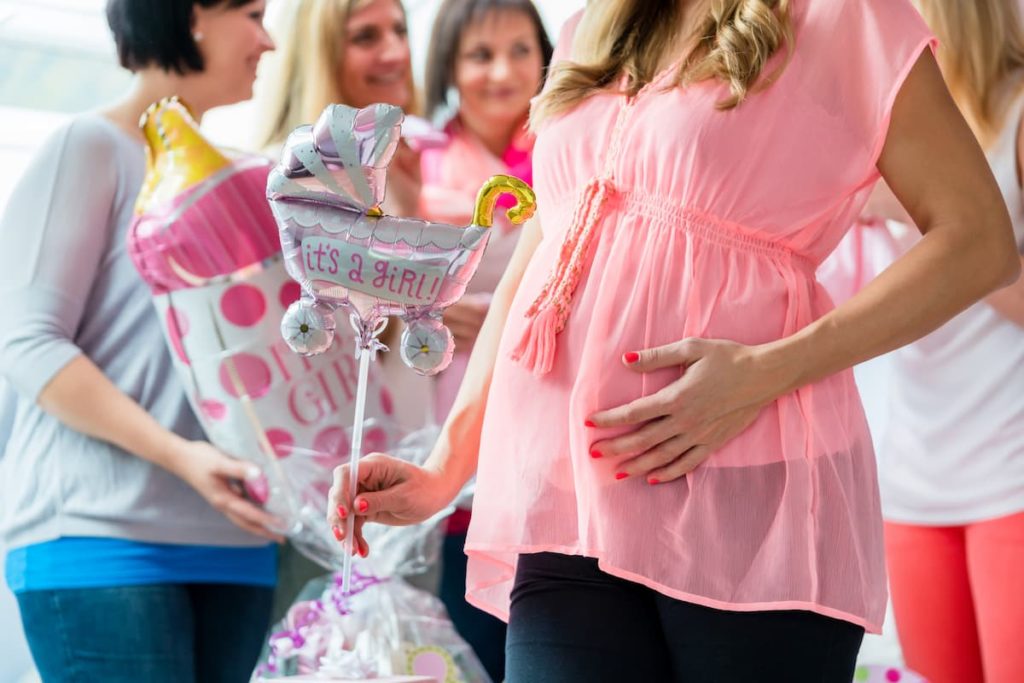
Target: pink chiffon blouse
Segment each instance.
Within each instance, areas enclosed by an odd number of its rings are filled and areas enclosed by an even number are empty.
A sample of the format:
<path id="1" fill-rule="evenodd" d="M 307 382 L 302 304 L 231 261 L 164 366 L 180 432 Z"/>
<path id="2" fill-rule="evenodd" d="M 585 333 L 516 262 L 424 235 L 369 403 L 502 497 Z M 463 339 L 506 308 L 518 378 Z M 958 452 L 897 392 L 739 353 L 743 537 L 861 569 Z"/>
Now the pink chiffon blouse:
<path id="1" fill-rule="evenodd" d="M 667 71 L 633 99 L 608 90 L 542 125 L 534 152 L 534 172 L 544 236 L 517 292 L 501 342 L 484 420 L 473 519 L 468 536 L 467 600 L 506 620 L 518 554 L 548 551 L 597 558 L 603 570 L 681 600 L 732 611 L 805 609 L 879 631 L 886 603 L 880 508 L 872 443 L 851 372 L 844 372 L 780 398 L 762 411 L 754 423 L 684 479 L 652 487 L 642 477 L 616 481 L 614 459 L 591 459 L 590 444 L 614 434 L 585 427 L 586 416 L 657 391 L 681 376 L 677 369 L 639 375 L 622 366 L 621 353 L 695 337 L 759 344 L 790 335 L 833 308 L 814 272 L 856 218 L 874 181 L 896 94 L 912 67 L 934 39 L 908 0 L 793 0 L 795 46 L 788 63 L 774 84 L 728 112 L 715 109 L 728 89 L 716 81 L 671 89 Z M 571 40 L 571 28 L 559 43 L 564 56 Z M 787 60 L 780 52 L 767 71 Z"/>

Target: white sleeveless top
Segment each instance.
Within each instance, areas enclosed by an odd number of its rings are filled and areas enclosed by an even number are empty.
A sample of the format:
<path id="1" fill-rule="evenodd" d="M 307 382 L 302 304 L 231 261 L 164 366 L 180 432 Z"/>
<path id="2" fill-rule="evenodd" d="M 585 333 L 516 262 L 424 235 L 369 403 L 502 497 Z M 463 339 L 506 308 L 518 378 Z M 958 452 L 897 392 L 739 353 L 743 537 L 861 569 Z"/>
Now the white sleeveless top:
<path id="1" fill-rule="evenodd" d="M 930 335 L 893 353 L 889 424 L 881 444 L 881 479 L 885 517 L 891 521 L 927 525 L 956 525 L 1024 512 L 1024 329 L 1005 318 L 985 302 L 979 302 Z M 1019 250 L 1024 254 L 1024 203 L 1017 168 L 1017 141 L 1024 109 L 1024 95 L 1020 95 L 1008 113 L 1004 130 L 986 155 L 1008 206 Z"/>

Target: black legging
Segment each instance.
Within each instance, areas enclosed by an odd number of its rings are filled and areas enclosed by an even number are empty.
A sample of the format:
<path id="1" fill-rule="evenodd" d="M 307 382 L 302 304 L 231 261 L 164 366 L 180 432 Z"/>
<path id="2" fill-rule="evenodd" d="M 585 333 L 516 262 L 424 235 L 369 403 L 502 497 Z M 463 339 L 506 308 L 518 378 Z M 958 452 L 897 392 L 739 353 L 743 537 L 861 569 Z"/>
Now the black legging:
<path id="1" fill-rule="evenodd" d="M 672 683 L 851 683 L 864 630 L 859 626 L 806 611 L 738 612 L 717 610 L 669 598 L 638 584 L 608 575 L 598 568 L 596 560 L 550 553 L 521 555 L 512 594 L 507 646 L 506 683 Z"/>

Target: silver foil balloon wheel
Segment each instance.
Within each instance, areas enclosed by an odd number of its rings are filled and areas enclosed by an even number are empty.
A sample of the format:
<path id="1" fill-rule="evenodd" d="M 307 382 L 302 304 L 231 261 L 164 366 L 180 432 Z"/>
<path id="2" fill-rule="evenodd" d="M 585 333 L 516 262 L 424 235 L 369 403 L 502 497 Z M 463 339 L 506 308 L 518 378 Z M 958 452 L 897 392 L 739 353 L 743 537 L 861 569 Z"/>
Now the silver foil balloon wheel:
<path id="1" fill-rule="evenodd" d="M 452 360 L 454 349 L 454 340 L 450 330 L 440 321 L 433 317 L 411 321 L 403 332 L 400 345 L 400 354 L 404 363 L 419 374 L 426 376 L 436 375 L 448 367 Z"/>
<path id="2" fill-rule="evenodd" d="M 281 326 L 282 335 L 289 347 L 295 352 L 302 355 L 316 355 L 324 352 L 330 348 L 334 340 L 336 323 L 333 313 L 327 306 L 300 299 L 289 307 L 282 319 Z"/>

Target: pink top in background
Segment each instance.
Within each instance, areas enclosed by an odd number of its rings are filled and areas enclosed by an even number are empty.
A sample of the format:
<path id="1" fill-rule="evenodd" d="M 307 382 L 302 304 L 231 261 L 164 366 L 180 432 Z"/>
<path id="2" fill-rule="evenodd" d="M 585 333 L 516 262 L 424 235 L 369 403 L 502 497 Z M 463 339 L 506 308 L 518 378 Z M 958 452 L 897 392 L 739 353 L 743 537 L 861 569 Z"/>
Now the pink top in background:
<path id="1" fill-rule="evenodd" d="M 651 86 L 631 102 L 612 91 L 589 98 L 569 114 L 547 121 L 536 142 L 535 175 L 544 236 L 514 300 L 495 369 L 483 429 L 476 495 L 469 537 L 468 600 L 505 619 L 518 554 L 547 551 L 596 557 L 604 570 L 682 600 L 730 610 L 805 609 L 879 630 L 885 610 L 886 594 L 878 492 L 872 445 L 851 371 L 782 397 L 764 410 L 754 424 L 683 480 L 652 487 L 641 478 L 615 481 L 615 461 L 590 459 L 589 444 L 613 434 L 584 427 L 587 415 L 657 391 L 679 377 L 678 369 L 639 376 L 621 364 L 622 352 L 658 346 L 690 336 L 758 344 L 790 335 L 833 308 L 814 273 L 857 216 L 874 182 L 895 96 L 916 60 L 934 39 L 907 0 L 797 0 L 792 3 L 797 40 L 792 59 L 775 84 L 730 112 L 715 109 L 728 90 L 717 81 L 668 90 Z M 569 232 L 591 224 L 593 234 L 564 329 L 555 338 L 549 373 L 537 361 L 547 350 L 513 360 L 534 328 L 525 314 L 547 283 Z M 558 47 L 565 56 L 571 39 L 566 31 Z M 767 71 L 786 59 L 779 53 Z"/>
<path id="2" fill-rule="evenodd" d="M 483 183 L 494 174 L 510 174 L 532 184 L 532 163 L 533 137 L 525 129 L 514 137 L 501 159 L 495 157 L 477 138 L 467 131 L 456 118 L 444 129 L 450 141 L 444 147 L 425 150 L 422 155 L 423 184 L 419 215 L 429 220 L 467 226 L 471 221 L 478 191 Z M 488 303 L 508 264 L 519 238 L 520 230 L 506 219 L 503 211 L 495 219 L 495 228 L 482 261 L 463 300 Z M 466 369 L 471 348 L 457 348 L 452 365 L 434 379 L 435 393 L 435 418 L 442 423 L 450 410 Z M 511 196 L 505 196 L 499 204 L 507 208 L 515 202 Z"/>

